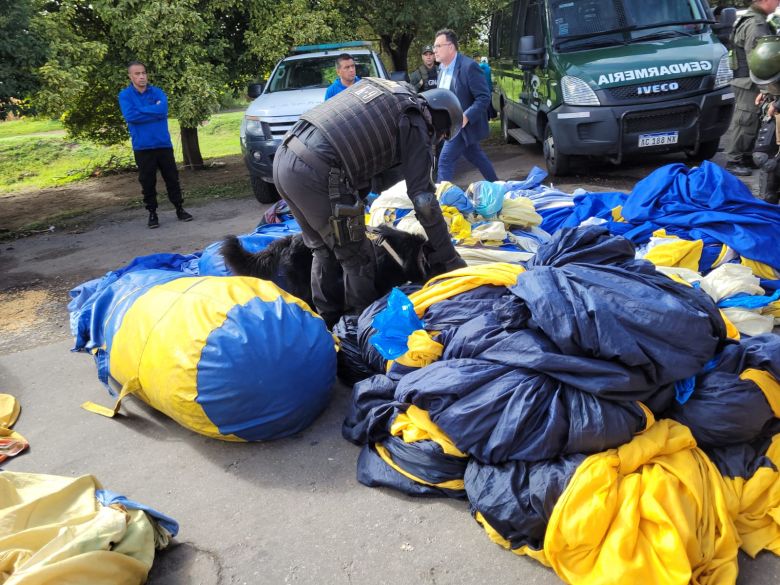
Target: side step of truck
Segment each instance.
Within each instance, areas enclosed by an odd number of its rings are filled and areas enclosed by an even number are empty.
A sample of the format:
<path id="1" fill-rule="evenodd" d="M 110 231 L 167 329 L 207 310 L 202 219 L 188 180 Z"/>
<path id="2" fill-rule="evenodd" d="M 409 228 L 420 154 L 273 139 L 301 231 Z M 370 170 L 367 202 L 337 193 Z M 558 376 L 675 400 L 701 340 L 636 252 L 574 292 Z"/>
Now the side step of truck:
<path id="1" fill-rule="evenodd" d="M 525 131 L 519 128 L 513 128 L 506 131 L 518 144 L 534 144 L 538 141 L 534 137 Z"/>

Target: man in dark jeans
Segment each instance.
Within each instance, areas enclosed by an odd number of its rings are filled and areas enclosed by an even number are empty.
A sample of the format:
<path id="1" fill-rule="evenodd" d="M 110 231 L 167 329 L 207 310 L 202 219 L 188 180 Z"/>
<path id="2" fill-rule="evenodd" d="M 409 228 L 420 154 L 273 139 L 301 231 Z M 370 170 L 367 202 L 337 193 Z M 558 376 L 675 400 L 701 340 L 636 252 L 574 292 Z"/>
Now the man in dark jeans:
<path id="1" fill-rule="evenodd" d="M 123 116 L 127 123 L 131 139 L 135 160 L 139 170 L 139 181 L 142 187 L 144 205 L 149 212 L 148 228 L 160 227 L 157 212 L 156 174 L 158 167 L 165 182 L 169 199 L 176 209 L 177 218 L 181 221 L 190 221 L 194 218 L 182 208 L 183 200 L 167 122 L 168 112 L 168 103 L 166 94 L 158 87 L 148 84 L 145 64 L 135 61 L 128 65 L 128 74 L 131 84 L 119 93 L 118 99 Z"/>

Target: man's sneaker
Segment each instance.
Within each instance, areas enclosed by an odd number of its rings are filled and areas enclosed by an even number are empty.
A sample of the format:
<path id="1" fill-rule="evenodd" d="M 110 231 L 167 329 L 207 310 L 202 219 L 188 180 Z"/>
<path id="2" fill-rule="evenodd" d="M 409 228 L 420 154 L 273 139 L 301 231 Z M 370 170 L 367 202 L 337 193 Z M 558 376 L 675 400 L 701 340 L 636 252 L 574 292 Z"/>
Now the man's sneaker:
<path id="1" fill-rule="evenodd" d="M 748 167 L 737 164 L 730 163 L 725 166 L 727 171 L 736 176 L 748 176 L 752 175 L 752 170 Z"/>
<path id="2" fill-rule="evenodd" d="M 157 228 L 159 227 L 159 219 L 157 214 L 156 211 L 150 211 L 149 213 L 148 224 L 147 224 L 150 229 Z"/>
<path id="3" fill-rule="evenodd" d="M 182 207 L 176 209 L 176 215 L 178 219 L 178 220 L 186 222 L 191 221 L 192 221 L 193 217 L 190 213 L 186 212 Z"/>

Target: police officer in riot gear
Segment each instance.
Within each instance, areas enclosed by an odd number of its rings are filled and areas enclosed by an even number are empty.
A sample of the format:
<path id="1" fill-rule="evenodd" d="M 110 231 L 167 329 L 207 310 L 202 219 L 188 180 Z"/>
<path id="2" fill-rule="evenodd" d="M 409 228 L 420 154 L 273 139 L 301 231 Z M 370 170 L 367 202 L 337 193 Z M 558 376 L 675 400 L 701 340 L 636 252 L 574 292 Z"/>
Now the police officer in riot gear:
<path id="1" fill-rule="evenodd" d="M 763 103 L 764 121 L 759 132 L 753 155 L 754 162 L 759 169 L 759 198 L 771 203 L 778 203 L 778 188 L 780 188 L 780 169 L 778 147 L 780 143 L 780 126 L 779 121 L 780 113 L 780 36 L 762 36 L 758 41 L 756 47 L 749 55 L 748 60 L 751 79 L 763 93 Z"/>
<path id="2" fill-rule="evenodd" d="M 462 128 L 462 108 L 453 92 L 437 89 L 418 94 L 407 84 L 365 77 L 360 82 L 306 113 L 285 137 L 275 156 L 273 167 L 274 182 L 301 227 L 305 244 L 313 253 L 311 280 L 314 304 L 328 325 L 332 326 L 342 314 L 358 314 L 378 297 L 374 284 L 376 265 L 373 246 L 366 236 L 363 200 L 374 177 L 400 165 L 416 215 L 427 236 L 427 262 L 433 275 L 465 266 L 453 245 L 434 191 L 431 173 L 433 148 L 440 140 L 453 138 Z"/>
<path id="3" fill-rule="evenodd" d="M 778 7 L 778 0 L 753 0 L 750 7 L 735 23 L 730 40 L 730 65 L 733 72 L 733 79 L 731 84 L 735 94 L 735 108 L 730 127 L 731 138 L 726 148 L 727 161 L 726 169 L 738 176 L 747 176 L 753 173 L 748 165 L 759 126 L 759 110 L 754 101 L 758 91 L 749 74 L 747 56 L 755 47 L 759 37 L 771 34 L 766 18 Z"/>

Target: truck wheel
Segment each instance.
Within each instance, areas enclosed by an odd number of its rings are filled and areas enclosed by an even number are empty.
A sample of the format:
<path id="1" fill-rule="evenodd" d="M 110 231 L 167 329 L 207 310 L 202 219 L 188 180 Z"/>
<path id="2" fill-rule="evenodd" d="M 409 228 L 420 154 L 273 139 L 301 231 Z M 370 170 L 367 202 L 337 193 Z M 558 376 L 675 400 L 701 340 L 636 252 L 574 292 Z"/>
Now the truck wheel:
<path id="1" fill-rule="evenodd" d="M 269 183 L 254 175 L 250 175 L 250 180 L 253 193 L 259 203 L 264 204 L 274 203 L 280 199 L 278 192 L 273 183 Z"/>
<path id="2" fill-rule="evenodd" d="M 695 151 L 686 151 L 686 155 L 690 160 L 698 162 L 711 159 L 717 154 L 719 145 L 719 139 L 709 141 L 701 142 L 698 149 Z"/>
<path id="3" fill-rule="evenodd" d="M 516 124 L 509 120 L 505 105 L 502 104 L 501 111 L 501 126 L 503 139 L 506 144 L 511 144 L 516 142 L 509 133 L 510 129 L 516 128 Z"/>
<path id="4" fill-rule="evenodd" d="M 543 153 L 545 160 L 547 169 L 550 175 L 557 176 L 566 176 L 570 171 L 571 161 L 572 157 L 568 155 L 558 152 L 551 128 L 548 124 L 545 129 L 543 148 Z"/>

